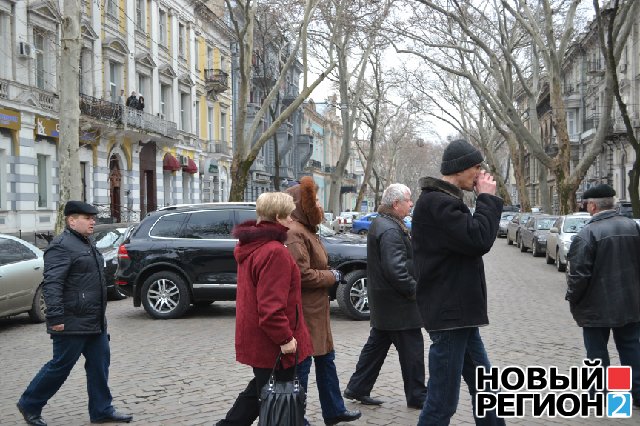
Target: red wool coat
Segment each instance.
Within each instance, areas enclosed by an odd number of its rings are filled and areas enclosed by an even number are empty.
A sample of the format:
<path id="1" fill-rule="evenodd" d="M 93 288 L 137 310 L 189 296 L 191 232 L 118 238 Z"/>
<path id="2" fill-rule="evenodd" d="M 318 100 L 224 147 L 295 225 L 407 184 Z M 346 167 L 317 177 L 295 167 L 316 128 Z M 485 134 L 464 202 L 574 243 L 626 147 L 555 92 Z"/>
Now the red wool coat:
<path id="1" fill-rule="evenodd" d="M 306 326 L 302 309 L 300 271 L 283 243 L 287 236 L 287 228 L 277 223 L 248 221 L 234 228 L 233 235 L 240 240 L 234 251 L 238 267 L 236 307 L 236 361 L 258 368 L 272 368 L 281 346 L 293 337 L 297 339 L 298 363 L 311 355 L 313 350 L 310 336 Z M 288 368 L 294 365 L 294 354 L 289 354 L 283 357 L 283 367 Z"/>

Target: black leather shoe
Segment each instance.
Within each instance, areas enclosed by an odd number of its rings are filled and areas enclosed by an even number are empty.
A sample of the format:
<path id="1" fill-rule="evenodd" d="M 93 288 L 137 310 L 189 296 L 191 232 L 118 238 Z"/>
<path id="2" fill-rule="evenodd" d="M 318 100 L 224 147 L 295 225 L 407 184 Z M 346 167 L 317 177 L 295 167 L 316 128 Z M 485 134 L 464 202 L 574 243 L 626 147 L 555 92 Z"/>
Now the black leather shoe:
<path id="1" fill-rule="evenodd" d="M 375 399 L 369 396 L 360 396 L 356 395 L 351 391 L 347 388 L 343 393 L 344 397 L 350 400 L 356 400 L 360 402 L 364 405 L 380 405 L 384 402 L 381 400 Z"/>
<path id="2" fill-rule="evenodd" d="M 339 415 L 335 417 L 324 420 L 325 425 L 335 425 L 342 422 L 349 422 L 357 420 L 361 417 L 361 412 L 358 410 L 349 411 L 351 410 L 346 410 Z"/>
<path id="3" fill-rule="evenodd" d="M 424 403 L 422 404 L 407 404 L 407 407 L 409 408 L 416 409 L 420 409 L 420 411 L 423 407 Z"/>
<path id="4" fill-rule="evenodd" d="M 133 417 L 132 415 L 120 413 L 114 410 L 111 414 L 106 417 L 94 420 L 91 420 L 91 423 L 128 423 L 132 421 Z"/>
<path id="5" fill-rule="evenodd" d="M 19 411 L 22 415 L 26 423 L 30 425 L 37 426 L 47 426 L 47 424 L 41 416 L 41 415 L 32 414 L 27 412 L 23 410 L 23 409 L 18 402 L 16 405 Z"/>

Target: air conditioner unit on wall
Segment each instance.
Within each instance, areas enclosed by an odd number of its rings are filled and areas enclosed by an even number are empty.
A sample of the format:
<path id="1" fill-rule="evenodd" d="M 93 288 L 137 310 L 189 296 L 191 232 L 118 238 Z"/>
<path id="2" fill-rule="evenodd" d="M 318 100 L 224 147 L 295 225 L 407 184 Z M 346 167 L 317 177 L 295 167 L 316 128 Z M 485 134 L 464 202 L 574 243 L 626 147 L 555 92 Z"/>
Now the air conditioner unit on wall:
<path id="1" fill-rule="evenodd" d="M 33 49 L 32 45 L 26 42 L 19 42 L 18 47 L 17 56 L 27 58 L 32 58 L 33 56 Z"/>

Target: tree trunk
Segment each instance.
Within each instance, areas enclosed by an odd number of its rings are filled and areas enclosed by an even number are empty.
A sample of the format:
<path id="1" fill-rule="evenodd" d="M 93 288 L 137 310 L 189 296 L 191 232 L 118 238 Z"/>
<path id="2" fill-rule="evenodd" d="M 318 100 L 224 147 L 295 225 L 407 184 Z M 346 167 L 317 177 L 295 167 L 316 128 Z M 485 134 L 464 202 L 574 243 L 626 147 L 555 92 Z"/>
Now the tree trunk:
<path id="1" fill-rule="evenodd" d="M 80 116 L 79 101 L 79 67 L 81 43 L 80 20 L 80 0 L 64 0 L 64 13 L 61 31 L 61 46 L 59 83 L 60 105 L 60 135 L 58 144 L 59 198 L 55 230 L 56 235 L 64 230 L 64 221 L 63 210 L 67 200 L 80 200 L 81 196 L 79 162 L 79 120 Z"/>
<path id="2" fill-rule="evenodd" d="M 550 199 L 548 183 L 548 171 L 546 167 L 540 162 L 538 169 L 538 175 L 540 196 L 542 211 L 548 214 L 552 214 L 553 213 Z"/>
<path id="3" fill-rule="evenodd" d="M 370 145 L 369 154 L 367 158 L 367 162 L 364 173 L 363 181 L 358 193 L 356 204 L 357 207 L 360 206 L 364 198 L 365 192 L 367 187 L 367 183 L 372 170 L 375 159 L 375 146 L 376 148 L 375 137 L 377 120 L 376 120 L 372 129 L 370 140 Z"/>
<path id="4" fill-rule="evenodd" d="M 238 158 L 233 161 L 231 168 L 232 182 L 230 189 L 229 200 L 237 202 L 244 201 L 244 194 L 249 178 L 249 171 L 254 159 L 254 158 L 243 160 Z"/>
<path id="5" fill-rule="evenodd" d="M 274 144 L 274 172 L 273 181 L 274 191 L 280 191 L 280 162 L 279 149 L 277 136 L 278 135 L 274 134 L 272 139 Z"/>
<path id="6" fill-rule="evenodd" d="M 635 151 L 636 157 L 631 171 L 629 176 L 630 180 L 628 187 L 629 192 L 632 205 L 633 213 L 633 218 L 640 218 L 640 196 L 639 192 L 640 178 L 640 158 L 637 151 Z"/>

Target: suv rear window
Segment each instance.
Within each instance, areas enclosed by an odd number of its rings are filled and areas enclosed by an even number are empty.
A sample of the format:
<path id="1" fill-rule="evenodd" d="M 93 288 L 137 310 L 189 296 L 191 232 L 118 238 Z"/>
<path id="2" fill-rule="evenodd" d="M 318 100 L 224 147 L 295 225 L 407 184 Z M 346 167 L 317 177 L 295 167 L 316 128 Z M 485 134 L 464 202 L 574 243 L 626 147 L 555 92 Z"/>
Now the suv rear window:
<path id="1" fill-rule="evenodd" d="M 153 226 L 150 231 L 150 236 L 155 237 L 178 238 L 179 236 L 180 229 L 187 215 L 182 213 L 176 214 L 168 214 L 161 217 Z"/>
<path id="2" fill-rule="evenodd" d="M 180 236 L 181 238 L 200 239 L 227 239 L 231 238 L 232 221 L 230 217 L 231 210 L 226 210 L 210 211 L 199 211 L 190 213 L 187 221 L 184 226 Z"/>

